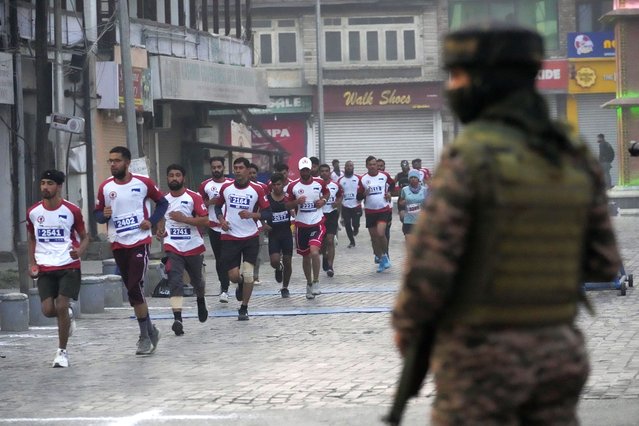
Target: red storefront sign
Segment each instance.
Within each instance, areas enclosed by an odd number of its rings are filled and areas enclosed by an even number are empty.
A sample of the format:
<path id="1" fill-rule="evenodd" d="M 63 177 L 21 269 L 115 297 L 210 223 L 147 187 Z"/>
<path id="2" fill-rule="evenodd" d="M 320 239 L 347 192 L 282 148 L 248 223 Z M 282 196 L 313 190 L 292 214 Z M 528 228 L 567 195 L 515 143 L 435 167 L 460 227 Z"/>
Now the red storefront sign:
<path id="1" fill-rule="evenodd" d="M 428 109 L 441 109 L 441 83 L 435 81 L 434 83 L 412 84 L 401 84 L 354 86 L 324 87 L 324 111 L 329 112 L 398 111 Z"/>
<path id="2" fill-rule="evenodd" d="M 542 67 L 539 71 L 537 77 L 537 88 L 542 91 L 547 90 L 567 92 L 569 77 L 569 65 L 567 60 L 546 60 L 542 62 Z"/>
<path id="3" fill-rule="evenodd" d="M 299 159 L 305 156 L 306 152 L 306 121 L 303 119 L 293 119 L 281 118 L 283 115 L 278 115 L 276 121 L 269 117 L 260 118 L 257 121 L 262 128 L 281 145 L 290 154 L 285 160 L 289 166 L 290 171 L 289 176 L 292 179 L 299 177 L 298 168 Z M 252 134 L 252 148 L 273 150 L 273 146 L 266 140 L 254 132 Z M 226 139 L 226 143 L 230 145 L 230 127 Z"/>

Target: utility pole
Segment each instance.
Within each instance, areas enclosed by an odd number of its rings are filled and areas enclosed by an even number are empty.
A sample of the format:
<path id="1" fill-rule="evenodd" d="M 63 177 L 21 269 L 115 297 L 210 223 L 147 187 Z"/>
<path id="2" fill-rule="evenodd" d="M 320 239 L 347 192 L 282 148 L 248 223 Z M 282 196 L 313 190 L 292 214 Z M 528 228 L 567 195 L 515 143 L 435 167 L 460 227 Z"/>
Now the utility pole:
<path id="1" fill-rule="evenodd" d="M 35 59 L 36 67 L 35 71 L 36 75 L 36 135 L 35 148 L 34 152 L 36 168 L 35 172 L 39 178 L 39 173 L 54 166 L 54 155 L 52 147 L 48 137 L 49 129 L 46 118 L 51 112 L 52 101 L 51 96 L 51 75 L 48 60 L 48 1 L 37 1 L 35 5 L 36 20 L 35 25 Z"/>
<path id="2" fill-rule="evenodd" d="M 64 78 L 63 69 L 62 46 L 61 0 L 54 0 L 54 38 L 55 54 L 54 77 L 55 84 L 54 87 L 55 113 L 64 114 L 64 90 L 63 83 Z M 63 171 L 67 176 L 67 151 L 64 145 L 65 138 L 61 131 L 55 131 L 56 151 L 56 166 L 58 170 Z"/>
<path id="3" fill-rule="evenodd" d="M 132 64 L 130 44 L 130 40 L 129 17 L 127 0 L 119 0 L 119 23 L 120 41 L 121 63 L 123 76 L 124 94 L 125 121 L 127 136 L 127 146 L 131 153 L 133 159 L 139 158 L 139 150 L 137 134 L 135 108 L 134 103 L 133 80 Z"/>
<path id="4" fill-rule="evenodd" d="M 317 80 L 318 102 L 318 113 L 319 117 L 318 130 L 318 149 L 320 162 L 325 162 L 324 127 L 324 99 L 323 76 L 322 34 L 321 9 L 321 0 L 316 0 L 316 38 L 317 60 Z"/>

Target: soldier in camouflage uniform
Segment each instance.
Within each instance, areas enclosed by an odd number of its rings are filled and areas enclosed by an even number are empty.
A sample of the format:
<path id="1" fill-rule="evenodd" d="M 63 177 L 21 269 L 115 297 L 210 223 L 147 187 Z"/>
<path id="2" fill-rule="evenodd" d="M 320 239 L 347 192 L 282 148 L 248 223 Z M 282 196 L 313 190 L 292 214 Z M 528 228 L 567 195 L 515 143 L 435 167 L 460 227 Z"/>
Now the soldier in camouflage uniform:
<path id="1" fill-rule="evenodd" d="M 543 57 L 543 41 L 537 33 L 516 27 L 492 26 L 461 29 L 445 37 L 444 62 L 451 75 L 446 93 L 452 110 L 466 126 L 463 133 L 445 150 L 431 185 L 431 195 L 415 229 L 415 243 L 408 247 L 408 260 L 404 278 L 392 315 L 396 344 L 401 353 L 425 326 L 434 326 L 436 334 L 431 360 L 437 392 L 432 411 L 433 424 L 514 425 L 521 424 L 576 425 L 576 405 L 590 369 L 582 333 L 573 325 L 579 301 L 585 301 L 581 286 L 582 281 L 612 281 L 621 264 L 609 216 L 602 172 L 597 160 L 589 154 L 584 143 L 573 136 L 567 128 L 550 120 L 544 101 L 533 85 Z"/>

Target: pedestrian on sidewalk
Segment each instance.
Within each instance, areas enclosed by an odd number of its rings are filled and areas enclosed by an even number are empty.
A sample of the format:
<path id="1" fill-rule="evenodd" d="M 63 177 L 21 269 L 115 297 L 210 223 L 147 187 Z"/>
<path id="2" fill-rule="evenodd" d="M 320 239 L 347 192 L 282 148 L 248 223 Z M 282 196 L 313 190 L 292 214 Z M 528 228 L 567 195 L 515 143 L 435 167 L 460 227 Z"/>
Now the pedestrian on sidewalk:
<path id="1" fill-rule="evenodd" d="M 205 299 L 205 278 L 202 273 L 203 265 L 204 242 L 199 229 L 208 225 L 208 212 L 201 196 L 185 187 L 186 170 L 180 165 L 172 164 L 167 167 L 167 184 L 170 191 L 165 196 L 169 205 L 164 217 L 158 224 L 156 234 L 163 243 L 163 247 L 168 258 L 167 262 L 168 280 L 170 295 L 170 303 L 174 317 L 172 329 L 177 336 L 184 335 L 182 312 L 184 292 L 183 274 L 187 272 L 196 296 L 199 321 L 203 323 L 207 320 L 208 316 Z"/>
<path id="2" fill-rule="evenodd" d="M 432 411 L 433 425 L 520 424 L 577 424 L 576 406 L 590 370 L 582 333 L 574 326 L 579 303 L 583 301 L 582 281 L 612 281 L 620 268 L 620 259 L 608 211 L 603 174 L 597 161 L 567 127 L 551 119 L 544 99 L 535 88 L 535 79 L 544 57 L 543 40 L 538 33 L 522 28 L 497 24 L 489 27 L 473 27 L 452 32 L 443 40 L 444 63 L 449 74 L 446 94 L 451 108 L 466 129 L 444 152 L 432 182 L 425 213 L 420 215 L 415 232 L 415 243 L 408 248 L 407 270 L 392 315 L 396 344 L 402 353 L 425 330 L 436 330 L 430 363 L 437 389 Z"/>
<path id="3" fill-rule="evenodd" d="M 599 162 L 603 170 L 606 184 L 606 189 L 612 188 L 612 181 L 610 172 L 612 168 L 612 163 L 615 157 L 615 153 L 613 147 L 609 142 L 605 140 L 605 135 L 601 133 L 597 135 L 597 141 L 599 149 Z"/>
<path id="4" fill-rule="evenodd" d="M 290 296 L 289 286 L 292 270 L 293 237 L 291 229 L 291 217 L 290 210 L 285 206 L 288 199 L 283 189 L 286 179 L 284 175 L 276 172 L 271 177 L 270 184 L 271 190 L 268 196 L 268 200 L 271 207 L 272 214 L 272 218 L 264 224 L 264 228 L 268 235 L 268 246 L 270 262 L 275 271 L 275 281 L 282 284 L 280 291 L 282 299 Z"/>
<path id="5" fill-rule="evenodd" d="M 322 180 L 311 175 L 311 169 L 313 164 L 309 158 L 304 157 L 299 160 L 298 165 L 300 175 L 299 179 L 289 184 L 287 195 L 290 201 L 286 204 L 288 209 L 296 209 L 295 221 L 297 253 L 303 257 L 303 270 L 307 281 L 306 290 L 306 298 L 310 300 L 321 293 L 319 286 L 320 252 L 326 231 L 322 209 L 329 196 L 329 192 Z"/>
<path id="6" fill-rule="evenodd" d="M 334 277 L 335 240 L 337 235 L 339 219 L 339 208 L 343 196 L 341 187 L 331 179 L 331 170 L 329 164 L 322 164 L 320 167 L 320 176 L 329 192 L 329 196 L 325 204 L 322 209 L 325 219 L 326 234 L 323 242 L 322 251 L 322 260 L 323 270 L 327 273 L 328 277 Z"/>
<path id="7" fill-rule="evenodd" d="M 75 321 L 70 303 L 71 298 L 77 301 L 81 284 L 81 257 L 87 249 L 89 241 L 81 211 L 79 207 L 61 197 L 61 191 L 65 176 L 63 172 L 53 169 L 42 172 L 40 179 L 40 189 L 42 200 L 29 208 L 27 212 L 27 222 L 29 269 L 32 278 L 36 279 L 41 303 L 42 313 L 47 317 L 56 317 L 58 328 L 58 348 L 52 366 L 58 368 L 64 368 L 69 366 L 67 343 L 75 328 Z"/>
<path id="8" fill-rule="evenodd" d="M 152 240 L 152 228 L 165 214 L 168 203 L 156 185 L 150 178 L 129 172 L 131 153 L 126 147 L 116 146 L 110 150 L 108 162 L 112 176 L 104 181 L 99 187 L 97 195 L 97 203 L 94 210 L 94 215 L 98 223 L 107 224 L 107 231 L 114 258 L 119 269 L 125 286 L 128 292 L 129 303 L 133 308 L 139 325 L 140 333 L 136 351 L 136 355 L 148 355 L 156 350 L 160 336 L 159 330 L 152 323 L 143 289 L 145 272 L 148 264 L 149 246 Z M 155 201 L 155 210 L 150 217 L 146 204 L 149 199 Z"/>
<path id="9" fill-rule="evenodd" d="M 338 180 L 338 184 L 341 188 L 343 193 L 342 207 L 341 209 L 344 226 L 349 242 L 348 248 L 353 248 L 357 245 L 354 237 L 358 235 L 362 213 L 361 201 L 357 199 L 357 195 L 360 177 L 354 173 L 354 164 L 351 160 L 345 162 L 344 175 Z"/>
<path id="10" fill-rule="evenodd" d="M 248 306 L 253 291 L 254 267 L 257 259 L 259 248 L 259 232 L 258 221 L 268 221 L 271 217 L 271 210 L 265 193 L 262 187 L 250 181 L 250 163 L 245 157 L 237 157 L 233 163 L 235 181 L 226 183 L 221 189 L 215 208 L 216 215 L 222 230 L 222 264 L 226 266 L 230 281 L 237 284 L 235 295 L 237 300 L 242 303 L 238 311 L 238 321 L 249 321 Z"/>
<path id="11" fill-rule="evenodd" d="M 208 233 L 211 247 L 214 254 L 217 277 L 220 283 L 219 303 L 228 303 L 229 278 L 227 269 L 222 262 L 222 249 L 221 236 L 222 230 L 217 220 L 215 212 L 215 205 L 219 196 L 219 192 L 222 186 L 227 183 L 234 180 L 224 176 L 225 162 L 225 158 L 221 156 L 215 156 L 210 159 L 211 178 L 207 179 L 201 183 L 198 192 L 202 197 L 208 210 L 209 222 Z"/>

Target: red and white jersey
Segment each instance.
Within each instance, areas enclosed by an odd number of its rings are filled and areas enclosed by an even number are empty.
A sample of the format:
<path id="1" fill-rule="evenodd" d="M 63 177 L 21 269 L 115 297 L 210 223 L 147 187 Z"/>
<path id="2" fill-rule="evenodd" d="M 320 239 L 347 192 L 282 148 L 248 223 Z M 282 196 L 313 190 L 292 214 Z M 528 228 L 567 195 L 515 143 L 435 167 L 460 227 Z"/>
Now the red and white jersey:
<path id="1" fill-rule="evenodd" d="M 163 195 L 153 181 L 149 178 L 141 175 L 133 174 L 131 179 L 125 183 L 117 183 L 112 176 L 100 185 L 97 196 L 96 211 L 101 211 L 106 207 L 112 207 L 112 214 L 107 224 L 108 237 L 113 249 L 134 247 L 139 245 L 151 243 L 151 229 L 143 230 L 140 227 L 141 222 L 150 217 L 150 204 L 149 199 L 157 202 L 162 199 Z"/>
<path id="2" fill-rule="evenodd" d="M 354 174 L 349 177 L 344 175 L 338 180 L 338 184 L 341 188 L 343 193 L 342 207 L 355 208 L 361 206 L 361 201 L 357 200 L 357 195 L 359 184 L 360 176 Z"/>
<path id="3" fill-rule="evenodd" d="M 372 176 L 367 173 L 360 177 L 358 192 L 363 193 L 368 190 L 368 194 L 364 199 L 365 212 L 370 213 L 384 212 L 392 210 L 391 202 L 386 200 L 386 195 L 389 189 L 389 186 L 394 182 L 388 173 L 379 170 L 376 175 Z"/>
<path id="4" fill-rule="evenodd" d="M 183 256 L 189 256 L 199 254 L 205 251 L 204 241 L 197 226 L 175 221 L 169 218 L 169 213 L 174 212 L 180 212 L 189 217 L 200 217 L 207 216 L 208 212 L 201 196 L 195 192 L 187 189 L 184 193 L 177 197 L 173 196 L 170 192 L 165 195 L 169 205 L 165 214 L 165 228 L 167 235 L 163 241 L 165 251 L 176 253 Z"/>
<path id="5" fill-rule="evenodd" d="M 62 200 L 61 206 L 53 210 L 49 210 L 42 201 L 32 206 L 27 212 L 27 230 L 35 236 L 35 259 L 40 270 L 44 272 L 62 269 L 71 269 L 80 268 L 80 259 L 71 259 L 69 251 L 79 246 L 78 234 L 86 230 L 81 211 L 78 206 L 66 200 Z"/>
<path id="6" fill-rule="evenodd" d="M 212 177 L 202 182 L 199 187 L 198 192 L 201 196 L 203 200 L 211 200 L 216 201 L 219 196 L 219 192 L 222 186 L 227 183 L 234 180 L 230 178 L 224 177 L 221 182 L 216 182 Z M 216 204 L 212 203 L 208 207 L 209 227 L 218 232 L 222 231 L 218 223 L 214 208 Z"/>
<path id="7" fill-rule="evenodd" d="M 225 207 L 224 216 L 229 225 L 229 231 L 222 230 L 221 240 L 239 240 L 252 238 L 258 236 L 259 232 L 259 226 L 257 221 L 253 219 L 243 219 L 238 215 L 242 210 L 254 212 L 258 209 L 268 209 L 270 206 L 265 193 L 261 186 L 249 181 L 247 186 L 242 188 L 238 187 L 236 181 L 225 184 L 221 189 L 219 198 L 217 200 L 217 205 Z"/>
<path id="8" fill-rule="evenodd" d="M 334 204 L 338 198 L 342 197 L 342 189 L 335 181 L 330 181 L 325 184 L 329 192 L 329 196 L 326 203 L 323 207 L 322 210 L 324 214 L 330 213 L 336 210 L 338 208 Z"/>
<path id="9" fill-rule="evenodd" d="M 339 174 L 337 173 L 333 170 L 331 173 L 331 179 L 333 182 L 337 182 L 343 175 L 344 177 L 344 172 L 342 171 L 341 170 Z"/>
<path id="10" fill-rule="evenodd" d="M 322 210 L 315 207 L 315 201 L 319 200 L 322 196 L 328 197 L 330 195 L 323 180 L 314 176 L 307 184 L 298 179 L 290 183 L 287 192 L 289 199 L 293 200 L 305 196 L 306 198 L 304 203 L 297 206 L 297 213 L 295 219 L 296 226 L 304 227 L 313 226 L 320 223 L 324 220 L 324 216 Z"/>

